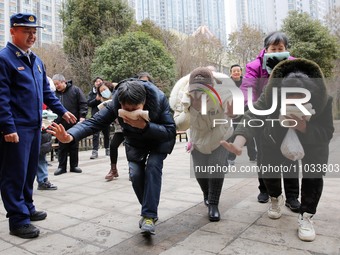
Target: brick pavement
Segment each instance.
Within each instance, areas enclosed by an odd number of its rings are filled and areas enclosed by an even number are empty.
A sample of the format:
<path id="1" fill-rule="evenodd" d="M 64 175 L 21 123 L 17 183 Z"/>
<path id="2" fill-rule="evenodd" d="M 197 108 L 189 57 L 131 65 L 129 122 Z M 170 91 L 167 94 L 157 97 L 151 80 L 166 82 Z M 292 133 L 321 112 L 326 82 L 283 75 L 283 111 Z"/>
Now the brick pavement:
<path id="1" fill-rule="evenodd" d="M 220 205 L 221 221 L 213 223 L 207 219 L 207 209 L 202 202 L 202 195 L 196 180 L 189 177 L 189 154 L 184 152 L 185 143 L 177 142 L 174 151 L 165 161 L 163 175 L 163 184 L 159 212 L 160 219 L 156 226 L 156 235 L 150 238 L 143 237 L 139 232 L 138 224 L 140 207 L 128 179 L 128 170 L 123 146 L 119 148 L 119 156 L 118 165 L 120 177 L 112 182 L 105 182 L 104 177 L 109 169 L 109 158 L 104 156 L 104 149 L 100 150 L 98 159 L 90 160 L 91 151 L 80 152 L 80 166 L 83 170 L 82 174 L 69 173 L 58 176 L 52 176 L 58 164 L 55 160 L 49 170 L 51 182 L 58 186 L 58 191 L 38 191 L 35 184 L 34 198 L 37 208 L 48 212 L 47 220 L 35 223 L 41 230 L 40 237 L 31 241 L 9 235 L 8 224 L 3 206 L 0 206 L 0 255 L 43 254 L 158 254 L 166 255 L 197 254 L 340 254 L 340 216 L 338 212 L 340 208 L 340 178 L 325 178 L 324 191 L 316 214 L 314 218 L 317 236 L 314 242 L 308 243 L 300 241 L 297 236 L 297 215 L 285 208 L 280 220 L 270 220 L 266 213 L 268 204 L 259 204 L 256 200 L 257 192 L 257 178 L 226 178 L 224 184 Z M 330 163 L 339 164 L 340 133 L 336 133 L 330 147 Z M 236 165 L 251 165 L 245 155 L 236 160 Z"/>

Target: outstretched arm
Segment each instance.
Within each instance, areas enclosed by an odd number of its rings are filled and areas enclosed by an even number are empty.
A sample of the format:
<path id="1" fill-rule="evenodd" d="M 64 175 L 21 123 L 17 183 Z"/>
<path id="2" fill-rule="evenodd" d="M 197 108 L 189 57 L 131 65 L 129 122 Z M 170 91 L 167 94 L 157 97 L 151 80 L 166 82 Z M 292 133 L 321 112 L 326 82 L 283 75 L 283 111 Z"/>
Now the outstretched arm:
<path id="1" fill-rule="evenodd" d="M 244 136 L 238 135 L 237 135 L 233 143 L 230 143 L 224 140 L 223 140 L 219 143 L 226 149 L 230 152 L 231 152 L 239 156 L 242 152 L 242 149 L 246 143 L 246 139 Z"/>
<path id="2" fill-rule="evenodd" d="M 55 136 L 58 140 L 59 141 L 63 143 L 69 143 L 73 141 L 74 140 L 72 136 L 66 132 L 66 131 L 63 125 L 62 124 L 58 124 L 53 122 L 51 126 L 45 131 Z"/>

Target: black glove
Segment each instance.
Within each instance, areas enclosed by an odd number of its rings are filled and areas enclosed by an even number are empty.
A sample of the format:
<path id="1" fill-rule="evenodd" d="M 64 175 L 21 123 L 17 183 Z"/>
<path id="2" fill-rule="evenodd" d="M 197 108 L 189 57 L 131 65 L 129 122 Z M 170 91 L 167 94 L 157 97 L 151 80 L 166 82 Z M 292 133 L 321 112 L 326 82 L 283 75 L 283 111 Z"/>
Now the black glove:
<path id="1" fill-rule="evenodd" d="M 268 58 L 266 63 L 266 67 L 267 66 L 272 69 L 274 69 L 274 67 L 281 61 L 276 57 L 271 57 L 273 58 Z M 285 60 L 284 58 L 283 60 Z"/>

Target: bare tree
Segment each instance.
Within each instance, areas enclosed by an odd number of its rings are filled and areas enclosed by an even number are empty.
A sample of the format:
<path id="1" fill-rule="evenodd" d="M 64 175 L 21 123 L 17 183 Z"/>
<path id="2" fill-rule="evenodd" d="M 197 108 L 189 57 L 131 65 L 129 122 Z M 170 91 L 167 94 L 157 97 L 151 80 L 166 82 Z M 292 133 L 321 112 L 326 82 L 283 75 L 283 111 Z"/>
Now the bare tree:
<path id="1" fill-rule="evenodd" d="M 77 47 L 72 53 L 68 55 L 68 60 L 71 65 L 72 69 L 72 74 L 74 82 L 75 80 L 76 85 L 82 88 L 84 92 L 87 92 L 92 86 L 91 80 L 93 79 L 93 75 L 91 73 L 91 66 L 93 58 L 92 52 L 93 50 L 93 46 L 90 41 L 86 40 L 86 38 L 82 38 L 79 43 L 78 49 Z M 98 74 L 93 74 L 96 75 Z"/>
<path id="2" fill-rule="evenodd" d="M 59 45 L 53 44 L 52 45 L 48 45 L 44 47 L 34 48 L 33 50 L 43 61 L 46 67 L 47 75 L 51 77 L 55 74 L 57 73 L 61 73 L 62 74 L 66 77 L 70 77 L 71 80 L 72 76 L 72 70 L 70 64 L 67 59 L 66 55 L 64 54 L 63 50 Z"/>
<path id="3" fill-rule="evenodd" d="M 176 46 L 171 49 L 173 49 L 172 53 L 176 60 L 177 78 L 182 77 L 189 73 L 195 68 L 201 66 L 212 65 L 220 69 L 222 64 L 224 48 L 220 41 L 215 37 L 201 33 L 197 33 L 194 35 L 190 36 L 179 39 Z"/>
<path id="4" fill-rule="evenodd" d="M 329 13 L 325 15 L 324 19 L 327 26 L 333 35 L 335 35 L 338 39 L 340 43 L 340 8 L 339 6 L 331 10 L 330 11 Z"/>
<path id="5" fill-rule="evenodd" d="M 176 62 L 177 79 L 181 78 L 195 68 L 199 66 L 213 65 L 217 67 L 220 71 L 224 53 L 224 48 L 220 41 L 210 32 L 207 26 L 202 26 L 198 28 L 194 35 L 190 36 L 175 33 L 168 30 L 165 30 L 156 25 L 153 21 L 147 19 L 142 22 L 141 26 L 137 25 L 133 26 L 132 30 L 142 31 L 146 33 L 163 44 L 174 57 Z"/>
<path id="6" fill-rule="evenodd" d="M 252 27 L 246 24 L 244 24 L 239 31 L 234 32 L 229 35 L 229 42 L 227 50 L 229 62 L 233 61 L 234 62 L 244 66 L 249 62 L 255 58 L 263 47 L 263 32 L 260 30 Z"/>
<path id="7" fill-rule="evenodd" d="M 335 60 L 333 72 L 333 77 L 335 78 L 329 79 L 328 80 L 328 86 L 329 92 L 333 97 L 334 118 L 339 119 L 340 119 L 340 59 L 339 57 Z M 329 29 L 333 35 L 335 35 L 340 47 L 340 7 L 335 7 L 337 8 L 332 9 L 324 18 L 326 25 Z"/>
<path id="8" fill-rule="evenodd" d="M 177 79 L 178 79 L 184 76 L 190 72 L 193 68 L 193 59 L 190 50 L 192 47 L 192 45 L 189 39 L 190 38 L 183 38 L 178 41 L 176 46 L 173 47 L 172 53 L 174 56 L 176 63 L 176 67 Z"/>
<path id="9" fill-rule="evenodd" d="M 68 58 L 62 48 L 58 45 L 49 45 L 45 47 L 34 48 L 34 52 L 42 59 L 46 67 L 47 75 L 51 77 L 57 73 L 63 74 L 68 80 L 73 80 L 74 84 L 82 88 L 83 91 L 86 92 L 91 88 L 91 79 L 92 79 L 90 67 L 92 62 L 89 56 L 85 52 L 89 48 L 86 41 L 82 41 L 78 49 L 76 54 L 78 57 L 73 58 L 69 56 Z"/>
<path id="10" fill-rule="evenodd" d="M 327 26 L 333 35 L 336 36 L 338 42 L 340 47 L 340 7 L 335 7 L 337 8 L 332 9 L 329 13 L 325 15 L 324 19 Z M 335 60 L 333 72 L 333 76 L 337 78 L 338 80 L 340 77 L 340 59 L 339 57 Z M 339 110 L 340 112 L 340 108 L 339 106 Z M 336 94 L 339 95 L 339 94 L 340 93 Z M 339 90 L 340 92 L 340 89 L 338 89 Z"/>

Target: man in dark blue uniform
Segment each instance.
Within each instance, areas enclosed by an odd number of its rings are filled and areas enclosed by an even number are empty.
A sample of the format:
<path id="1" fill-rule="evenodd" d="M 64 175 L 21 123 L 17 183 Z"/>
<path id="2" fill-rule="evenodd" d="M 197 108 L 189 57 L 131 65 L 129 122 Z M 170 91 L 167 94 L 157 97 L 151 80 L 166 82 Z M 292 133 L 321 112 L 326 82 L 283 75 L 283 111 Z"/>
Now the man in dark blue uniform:
<path id="1" fill-rule="evenodd" d="M 34 15 L 25 13 L 17 13 L 10 17 L 12 43 L 8 42 L 5 48 L 0 51 L 0 186 L 2 199 L 9 219 L 10 234 L 23 238 L 33 238 L 38 236 L 40 232 L 31 222 L 46 219 L 46 212 L 36 210 L 32 198 L 34 180 L 36 175 L 41 137 L 42 107 L 44 103 L 53 111 L 69 122 L 76 123 L 76 117 L 65 109 L 51 91 L 44 67 L 42 62 L 30 49 L 36 40 L 36 29 L 40 28 Z"/>

